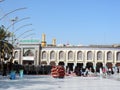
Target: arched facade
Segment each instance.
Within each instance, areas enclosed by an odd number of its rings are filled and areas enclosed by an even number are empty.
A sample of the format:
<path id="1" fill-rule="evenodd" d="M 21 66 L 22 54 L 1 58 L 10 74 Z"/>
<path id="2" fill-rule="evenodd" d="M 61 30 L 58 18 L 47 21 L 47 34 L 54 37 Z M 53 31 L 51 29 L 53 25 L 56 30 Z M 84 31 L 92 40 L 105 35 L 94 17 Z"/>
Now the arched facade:
<path id="1" fill-rule="evenodd" d="M 97 54 L 97 58 L 98 62 L 100 60 L 102 60 L 103 56 L 102 51 L 98 51 Z"/>
<path id="2" fill-rule="evenodd" d="M 117 52 L 116 56 L 116 60 L 119 61 L 120 61 L 120 52 Z"/>
<path id="3" fill-rule="evenodd" d="M 107 59 L 108 61 L 113 60 L 113 56 L 111 51 L 108 51 L 107 54 Z"/>
<path id="4" fill-rule="evenodd" d="M 58 64 L 59 66 L 59 62 L 63 61 L 65 66 L 68 65 L 68 63 L 74 63 L 72 64 L 73 68 L 79 64 L 79 63 L 84 64 L 81 66 L 85 67 L 86 67 L 86 66 L 88 62 L 91 63 L 90 66 L 92 66 L 93 63 L 93 68 L 94 67 L 99 67 L 103 66 L 102 67 L 106 65 L 108 62 L 114 64 L 112 65 L 113 67 L 116 63 L 120 62 L 120 50 L 117 50 L 117 51 L 113 48 L 109 48 L 111 50 L 108 50 L 108 48 L 84 48 L 78 47 L 79 48 L 68 47 L 70 48 L 66 47 L 60 47 L 62 48 L 57 47 L 59 48 L 55 47 L 53 48 L 54 47 L 49 48 L 47 51 L 46 49 L 46 53 L 50 54 L 47 56 L 51 56 L 52 54 L 52 52 L 55 56 L 53 57 L 57 58 L 53 60 L 52 58 L 52 61 L 55 61 L 57 66 Z M 47 59 L 48 65 L 51 60 L 51 58 L 49 58 Z"/>
<path id="5" fill-rule="evenodd" d="M 31 50 L 29 49 L 25 51 L 23 55 L 24 56 L 34 56 L 34 52 Z"/>
<path id="6" fill-rule="evenodd" d="M 83 58 L 83 52 L 82 51 L 78 51 L 77 54 L 77 60 L 82 60 Z"/>
<path id="7" fill-rule="evenodd" d="M 87 54 L 87 60 L 92 60 L 93 56 L 93 55 L 92 51 L 88 51 Z"/>
<path id="8" fill-rule="evenodd" d="M 50 54 L 50 60 L 55 60 L 55 51 L 51 51 Z"/>
<path id="9" fill-rule="evenodd" d="M 47 47 L 39 48 L 36 46 L 31 45 L 30 50 L 25 44 L 25 46 L 20 48 L 16 50 L 17 52 L 15 54 L 15 59 L 13 60 L 18 60 L 20 64 L 23 64 L 23 61 L 28 59 L 33 62 L 35 62 L 32 64 L 39 65 L 42 63 L 44 63 L 48 65 L 58 65 L 62 63 L 65 66 L 67 66 L 69 62 L 69 66 L 74 69 L 77 65 L 81 67 L 81 66 L 86 67 L 86 65 L 96 67 L 97 65 L 99 66 L 103 65 L 102 66 L 108 65 L 109 67 L 117 65 L 120 65 L 120 48 L 108 47 L 100 47 L 80 46 L 69 46 L 71 47 L 63 46 L 62 47 L 56 46 L 52 47 L 52 46 Z M 88 62 L 93 64 L 87 64 Z M 103 63 L 101 64 L 96 64 L 98 63 Z"/>
<path id="10" fill-rule="evenodd" d="M 43 51 L 42 53 L 42 57 L 41 55 L 42 59 L 45 59 L 43 60 L 47 59 L 47 55 L 46 51 Z"/>
<path id="11" fill-rule="evenodd" d="M 60 51 L 59 54 L 59 60 L 64 60 L 65 58 L 65 53 L 62 51 Z"/>
<path id="12" fill-rule="evenodd" d="M 68 54 L 68 60 L 73 60 L 74 59 L 73 55 L 73 51 L 69 51 Z"/>
<path id="13" fill-rule="evenodd" d="M 14 56 L 14 57 L 16 60 L 19 56 L 18 51 L 15 51 Z"/>

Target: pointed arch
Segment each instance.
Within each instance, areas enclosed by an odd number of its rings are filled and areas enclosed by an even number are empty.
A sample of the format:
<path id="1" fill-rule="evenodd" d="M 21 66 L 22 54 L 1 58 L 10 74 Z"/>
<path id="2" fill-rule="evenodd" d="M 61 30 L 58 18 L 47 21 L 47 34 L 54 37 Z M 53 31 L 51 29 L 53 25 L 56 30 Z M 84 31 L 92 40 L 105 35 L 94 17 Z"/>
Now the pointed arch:
<path id="1" fill-rule="evenodd" d="M 34 56 L 34 52 L 30 49 L 26 50 L 26 51 L 23 56 Z"/>
<path id="2" fill-rule="evenodd" d="M 83 55 L 82 51 L 78 51 L 77 54 L 77 60 L 82 60 L 83 56 Z"/>
<path id="3" fill-rule="evenodd" d="M 98 51 L 97 54 L 97 60 L 102 60 L 103 56 L 102 55 L 102 51 Z"/>
<path id="4" fill-rule="evenodd" d="M 87 54 L 87 60 L 92 60 L 93 56 L 92 51 L 88 51 Z"/>
<path id="5" fill-rule="evenodd" d="M 47 55 L 46 51 L 43 51 L 42 54 L 42 59 L 47 59 Z"/>
<path id="6" fill-rule="evenodd" d="M 50 54 L 50 59 L 53 60 L 55 59 L 55 51 L 51 51 Z"/>
<path id="7" fill-rule="evenodd" d="M 70 51 L 68 53 L 68 60 L 73 60 L 73 53 L 74 52 Z"/>
<path id="8" fill-rule="evenodd" d="M 107 53 L 107 60 L 112 60 L 113 59 L 112 52 L 110 51 L 108 52 Z"/>
<path id="9" fill-rule="evenodd" d="M 19 58 L 18 57 L 18 51 L 15 51 L 14 56 L 15 59 Z"/>
<path id="10" fill-rule="evenodd" d="M 64 60 L 65 56 L 64 52 L 62 51 L 60 51 L 59 54 L 59 60 Z"/>

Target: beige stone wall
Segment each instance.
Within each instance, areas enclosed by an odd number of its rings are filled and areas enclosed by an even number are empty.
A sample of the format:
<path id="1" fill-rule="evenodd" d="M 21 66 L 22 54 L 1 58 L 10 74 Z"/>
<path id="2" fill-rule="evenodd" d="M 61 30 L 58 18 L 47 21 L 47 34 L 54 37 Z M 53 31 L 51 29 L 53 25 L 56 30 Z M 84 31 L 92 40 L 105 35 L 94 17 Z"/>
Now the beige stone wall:
<path id="1" fill-rule="evenodd" d="M 120 50 L 113 50 L 109 49 L 111 50 L 105 49 L 94 49 L 92 48 L 87 50 L 86 48 L 85 50 L 78 48 L 81 50 L 78 50 L 74 48 L 70 49 L 72 48 L 43 48 L 41 52 L 41 53 L 45 51 L 46 51 L 47 56 L 46 59 L 42 60 L 44 59 L 41 59 L 41 61 L 46 61 L 48 65 L 50 65 L 48 64 L 52 61 L 56 61 L 54 62 L 58 65 L 59 62 L 64 62 L 65 64 L 68 63 L 74 63 L 74 64 L 78 63 L 82 63 L 86 65 L 87 62 L 92 62 L 95 66 L 97 62 L 102 62 L 104 65 L 108 62 L 113 63 L 114 66 L 116 63 L 116 62 L 120 62 L 120 61 L 116 61 L 116 53 L 119 52 L 120 52 Z M 63 51 L 65 56 L 63 60 L 59 60 L 59 55 L 60 51 Z M 81 51 L 82 53 L 82 60 L 77 60 L 77 52 L 78 52 Z M 102 52 L 102 59 L 101 60 L 97 60 L 97 54 L 99 51 Z M 50 54 L 53 50 L 55 53 L 55 59 L 51 60 L 50 58 Z M 87 60 L 87 54 L 88 52 L 92 52 L 92 58 L 93 59 Z M 112 53 L 112 60 L 107 60 L 107 53 L 110 52 Z M 71 52 L 73 53 L 73 59 L 68 60 L 68 53 Z M 42 55 L 40 56 L 42 57 Z"/>
<path id="2" fill-rule="evenodd" d="M 85 66 L 87 62 L 92 62 L 95 67 L 96 63 L 101 62 L 104 64 L 102 65 L 107 65 L 105 64 L 109 62 L 112 63 L 114 66 L 116 63 L 120 63 L 120 60 L 117 60 L 117 52 L 120 52 L 120 51 L 119 47 L 118 49 L 110 48 L 76 48 L 70 47 L 72 48 L 64 47 L 48 47 L 50 48 L 46 47 L 42 48 L 41 52 L 38 46 L 36 46 L 32 46 L 32 48 L 34 47 L 35 51 L 34 53 L 35 55 L 34 60 L 35 58 L 34 65 L 38 65 L 42 62 L 46 62 L 48 66 L 50 63 L 51 62 L 55 62 L 57 66 L 59 62 L 64 62 L 65 65 L 67 65 L 67 63 L 74 63 L 75 66 L 78 63 L 83 63 Z M 14 52 L 17 51 L 19 55 L 18 54 L 18 58 L 15 58 L 14 61 L 18 61 L 19 64 L 24 64 L 22 63 L 23 57 L 23 48 L 29 48 L 29 46 L 25 46 L 27 47 L 22 47 L 19 49 L 14 50 Z M 102 53 L 102 58 L 99 60 L 97 60 L 97 53 L 100 52 Z M 111 60 L 107 60 L 107 53 L 110 52 L 111 52 L 112 58 Z M 82 58 L 78 60 L 77 55 L 78 52 L 82 52 Z M 87 56 L 88 52 L 91 52 L 92 54 L 92 58 L 89 60 L 87 60 L 88 54 Z M 63 57 L 64 58 L 60 59 L 59 55 L 60 57 L 60 52 L 63 52 Z M 44 52 L 46 53 L 46 57 L 43 58 L 42 53 Z M 72 52 L 73 56 L 69 57 L 69 53 Z M 51 57 L 51 52 L 54 52 L 54 54 L 52 58 Z"/>

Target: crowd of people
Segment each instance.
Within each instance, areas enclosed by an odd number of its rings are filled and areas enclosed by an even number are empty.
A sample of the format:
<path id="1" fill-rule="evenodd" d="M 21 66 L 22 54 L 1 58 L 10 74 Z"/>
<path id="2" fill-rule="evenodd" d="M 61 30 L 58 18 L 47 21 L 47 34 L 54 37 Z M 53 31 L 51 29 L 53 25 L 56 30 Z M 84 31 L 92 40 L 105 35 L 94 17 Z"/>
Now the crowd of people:
<path id="1" fill-rule="evenodd" d="M 88 67 L 82 68 L 84 67 L 78 67 L 76 66 L 74 70 L 72 70 L 68 67 L 63 68 L 65 69 L 65 75 L 67 76 L 71 75 L 74 76 L 72 75 L 76 76 L 91 77 L 97 76 L 106 77 L 111 75 L 116 74 L 120 72 L 120 67 L 110 67 L 112 68 L 108 67 L 102 67 L 96 68 L 92 67 Z M 37 74 L 42 75 L 40 74 L 46 75 L 44 74 L 49 75 L 51 74 L 51 70 L 52 66 L 44 66 L 40 65 L 42 66 L 27 65 L 20 65 L 16 63 L 15 63 L 11 65 L 12 67 L 13 68 L 9 68 L 10 64 L 7 65 L 6 63 L 3 68 L 7 68 L 3 70 L 8 70 L 4 72 L 6 73 L 3 72 L 2 75 L 5 76 L 7 75 L 7 71 L 9 71 L 8 73 L 12 72 L 10 71 L 15 71 L 16 75 L 18 73 L 19 75 L 21 71 L 22 74 L 32 75 L 36 75 Z"/>
<path id="2" fill-rule="evenodd" d="M 83 76 L 85 77 L 90 76 L 90 77 L 93 76 L 100 76 L 105 77 L 115 74 L 119 73 L 120 69 L 120 67 L 114 67 L 110 68 L 106 67 L 100 67 L 96 69 L 96 68 L 91 67 L 87 68 L 88 67 L 84 68 L 76 67 L 75 70 L 71 71 L 70 71 L 68 67 L 66 70 L 66 74 L 69 75 Z"/>

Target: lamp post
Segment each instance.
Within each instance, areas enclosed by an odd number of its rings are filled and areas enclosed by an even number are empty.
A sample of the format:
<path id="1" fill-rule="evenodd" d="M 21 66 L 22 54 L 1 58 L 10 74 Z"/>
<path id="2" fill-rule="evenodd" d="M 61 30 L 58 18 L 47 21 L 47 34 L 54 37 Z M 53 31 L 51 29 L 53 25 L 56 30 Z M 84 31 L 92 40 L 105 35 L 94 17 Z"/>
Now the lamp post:
<path id="1" fill-rule="evenodd" d="M 13 28 L 12 27 L 12 31 L 14 31 L 14 23 L 17 21 L 18 17 L 15 17 L 15 18 L 11 20 Z M 14 40 L 13 42 L 14 38 L 14 32 L 12 32 L 12 45 L 14 44 Z"/>
<path id="2" fill-rule="evenodd" d="M 20 19 L 18 19 L 18 17 L 13 18 L 15 19 L 11 19 L 12 24 L 9 25 L 6 29 L 7 32 L 8 30 L 8 29 L 12 27 L 12 33 L 11 34 L 12 40 L 10 40 L 13 45 L 14 43 L 13 44 L 14 41 L 14 33 L 23 27 L 30 25 L 33 25 L 31 24 L 27 24 L 23 26 L 20 27 L 14 31 L 14 25 L 19 22 L 30 18 L 31 17 L 27 17 Z"/>
<path id="3" fill-rule="evenodd" d="M 16 32 L 22 28 L 33 24 L 26 24 L 21 26 L 15 30 L 14 29 L 14 25 L 19 22 L 27 19 L 30 19 L 30 17 L 26 17 L 21 19 L 18 19 L 18 17 L 13 18 L 15 19 L 11 19 L 12 24 L 11 24 L 6 28 L 6 32 L 11 26 L 12 28 L 12 34 L 11 32 L 12 36 L 11 34 L 11 40 L 10 40 L 13 45 L 14 43 L 15 38 L 14 35 L 15 37 L 15 32 Z"/>
<path id="4" fill-rule="evenodd" d="M 15 24 L 21 21 L 28 19 L 30 19 L 30 17 L 27 17 L 20 19 L 13 23 Z M 11 26 L 12 28 L 12 24 L 11 24 L 5 29 L 8 30 Z"/>

